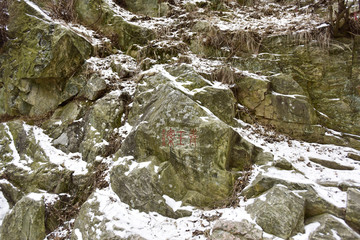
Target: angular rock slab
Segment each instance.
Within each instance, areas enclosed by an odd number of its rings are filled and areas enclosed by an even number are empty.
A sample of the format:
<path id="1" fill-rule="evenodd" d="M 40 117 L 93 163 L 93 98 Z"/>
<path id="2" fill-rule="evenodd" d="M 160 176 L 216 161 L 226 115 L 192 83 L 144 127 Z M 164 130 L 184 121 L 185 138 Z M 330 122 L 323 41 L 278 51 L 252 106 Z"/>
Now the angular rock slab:
<path id="1" fill-rule="evenodd" d="M 192 74 L 184 74 L 180 72 L 163 70 L 162 72 L 146 78 L 139 85 L 132 109 L 129 115 L 129 123 L 133 125 L 133 130 L 123 143 L 119 156 L 133 156 L 137 162 L 143 162 L 150 161 L 159 168 L 157 173 L 160 178 L 160 184 L 155 191 L 160 189 L 161 193 L 184 203 L 202 207 L 210 206 L 225 199 L 231 190 L 234 178 L 230 170 L 244 170 L 251 165 L 253 160 L 261 150 L 241 138 L 230 126 L 223 122 L 219 116 L 232 116 L 234 112 L 227 102 L 233 95 L 229 93 L 224 94 L 217 90 L 209 91 L 209 84 L 204 80 L 199 88 L 193 88 L 192 80 L 199 82 L 202 76 L 195 77 L 196 73 L 192 69 Z M 112 170 L 111 178 L 113 189 L 122 200 L 122 191 L 115 187 L 122 177 L 116 174 L 118 166 Z M 220 94 L 226 97 L 220 97 L 213 109 L 205 108 L 207 99 L 218 98 Z M 196 94 L 205 90 L 208 94 Z M 221 109 L 222 103 L 228 107 Z M 186 67 L 184 71 L 190 71 Z M 189 90 L 186 86 L 192 86 Z"/>
<path id="2" fill-rule="evenodd" d="M 243 239 L 250 240 L 257 240 L 262 239 L 263 232 L 261 229 L 257 228 L 255 224 L 253 224 L 246 220 L 242 220 L 241 222 L 237 222 L 222 220 L 218 220 L 215 224 L 212 230 L 212 233 L 210 237 L 211 240 L 239 240 Z"/>
<path id="3" fill-rule="evenodd" d="M 323 214 L 318 216 L 311 218 L 306 221 L 306 225 L 313 223 L 316 223 L 317 225 L 316 229 L 309 235 L 309 240 L 320 240 L 329 239 L 334 240 L 338 239 L 347 240 L 353 240 L 360 239 L 360 235 L 356 233 L 356 232 L 346 225 L 344 221 L 329 214 Z"/>
<path id="4" fill-rule="evenodd" d="M 97 195 L 93 193 L 88 199 L 81 207 L 80 211 L 75 221 L 74 225 L 74 229 L 71 236 L 71 240 L 93 239 L 116 240 L 146 240 L 138 235 L 131 235 L 128 237 L 123 238 L 119 236 L 113 231 L 108 231 L 106 224 L 111 220 L 105 217 L 104 218 L 104 214 L 100 209 L 100 199 L 98 199 Z M 116 201 L 115 199 L 110 201 Z"/>
<path id="5" fill-rule="evenodd" d="M 63 99 L 62 95 L 67 95 L 69 99 L 77 93 L 64 94 L 64 87 L 69 77 L 75 73 L 92 53 L 93 49 L 90 43 L 80 36 L 60 25 L 55 23 L 43 12 L 30 4 L 26 1 L 11 1 L 9 4 L 9 35 L 11 39 L 4 48 L 4 54 L 0 56 L 0 75 L 2 76 L 0 82 L 4 86 L 0 90 L 0 115 L 4 114 L 11 115 L 24 115 L 37 116 L 45 114 L 53 110 L 60 104 L 67 99 Z"/>
<path id="6" fill-rule="evenodd" d="M 347 192 L 347 199 L 346 216 L 345 218 L 347 222 L 354 226 L 355 228 L 359 230 L 360 228 L 360 191 L 357 189 L 349 188 Z"/>
<path id="7" fill-rule="evenodd" d="M 246 209 L 255 220 L 258 225 L 262 227 L 264 231 L 279 237 L 286 239 L 292 235 L 300 231 L 303 231 L 304 225 L 305 199 L 296 195 L 286 187 L 281 185 L 276 185 L 257 199 L 251 204 L 246 207 Z"/>
<path id="8" fill-rule="evenodd" d="M 22 240 L 25 239 L 44 239 L 46 235 L 45 230 L 45 205 L 43 199 L 34 199 L 28 196 L 22 198 L 5 217 L 1 226 L 0 231 L 0 239 Z"/>

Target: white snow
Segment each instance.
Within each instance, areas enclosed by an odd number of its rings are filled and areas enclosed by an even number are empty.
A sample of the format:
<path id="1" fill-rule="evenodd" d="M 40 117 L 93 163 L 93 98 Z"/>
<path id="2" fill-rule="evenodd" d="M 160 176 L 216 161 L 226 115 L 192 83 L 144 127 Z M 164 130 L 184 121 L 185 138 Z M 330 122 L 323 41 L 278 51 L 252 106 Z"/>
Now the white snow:
<path id="1" fill-rule="evenodd" d="M 53 21 L 52 18 L 50 18 L 47 14 L 46 15 L 44 11 L 39 8 L 36 4 L 29 0 L 23 0 L 36 11 L 43 17 L 47 20 L 49 21 Z"/>
<path id="2" fill-rule="evenodd" d="M 2 192 L 1 190 L 0 192 L 0 227 L 1 225 L 3 220 L 6 214 L 10 211 L 10 207 L 7 201 Z"/>
<path id="3" fill-rule="evenodd" d="M 305 233 L 300 233 L 292 237 L 295 240 L 305 240 L 309 239 L 311 233 L 315 231 L 321 224 L 319 222 L 315 222 L 310 224 L 309 224 L 305 226 Z"/>

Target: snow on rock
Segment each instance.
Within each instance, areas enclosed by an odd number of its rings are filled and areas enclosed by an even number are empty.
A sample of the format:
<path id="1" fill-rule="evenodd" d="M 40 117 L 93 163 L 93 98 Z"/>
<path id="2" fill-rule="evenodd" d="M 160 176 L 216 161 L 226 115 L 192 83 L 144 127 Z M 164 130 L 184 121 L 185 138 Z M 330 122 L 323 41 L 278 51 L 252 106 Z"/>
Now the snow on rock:
<path id="1" fill-rule="evenodd" d="M 6 214 L 10 211 L 10 207 L 6 199 L 1 191 L 0 192 L 0 227 L 1 225 L 3 220 Z"/>

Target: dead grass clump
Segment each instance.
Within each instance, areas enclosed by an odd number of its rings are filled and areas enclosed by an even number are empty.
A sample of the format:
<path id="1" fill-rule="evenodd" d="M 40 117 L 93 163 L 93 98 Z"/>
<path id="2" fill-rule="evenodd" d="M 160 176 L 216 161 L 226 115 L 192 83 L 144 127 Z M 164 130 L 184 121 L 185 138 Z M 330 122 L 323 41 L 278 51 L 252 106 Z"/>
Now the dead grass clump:
<path id="1" fill-rule="evenodd" d="M 235 207 L 239 206 L 240 200 L 240 194 L 243 189 L 249 184 L 249 179 L 252 173 L 252 169 L 250 166 L 249 170 L 243 172 L 242 176 L 237 179 L 234 184 L 233 188 L 229 197 L 223 203 L 222 207 L 224 208 Z"/>
<path id="2" fill-rule="evenodd" d="M 7 6 L 7 0 L 0 0 L 0 48 L 2 47 L 7 40 L 8 39 L 7 34 L 7 26 L 9 18 L 9 16 Z"/>
<path id="3" fill-rule="evenodd" d="M 230 67 L 226 66 L 220 68 L 215 70 L 211 75 L 211 80 L 213 81 L 217 81 L 222 83 L 225 84 L 233 85 L 237 79 L 241 77 L 241 75 L 240 73 L 236 73 L 235 70 Z"/>
<path id="4" fill-rule="evenodd" d="M 76 18 L 75 12 L 74 8 L 75 0 L 53 0 L 49 3 L 48 7 L 52 15 L 52 17 L 63 20 L 66 22 L 75 22 Z"/>
<path id="5" fill-rule="evenodd" d="M 212 47 L 216 49 L 222 49 L 226 48 L 230 53 L 228 58 L 230 58 L 237 54 L 246 53 L 258 53 L 262 42 L 262 37 L 258 33 L 244 30 L 240 30 L 235 32 L 231 31 L 223 31 L 212 25 L 207 33 L 203 33 L 202 41 L 205 46 Z"/>
<path id="6" fill-rule="evenodd" d="M 294 41 L 298 44 L 307 44 L 313 41 L 315 41 L 320 47 L 325 49 L 329 47 L 330 42 L 331 38 L 331 30 L 328 26 L 323 28 L 316 29 L 314 30 L 304 31 L 293 33 L 288 35 L 289 40 Z"/>

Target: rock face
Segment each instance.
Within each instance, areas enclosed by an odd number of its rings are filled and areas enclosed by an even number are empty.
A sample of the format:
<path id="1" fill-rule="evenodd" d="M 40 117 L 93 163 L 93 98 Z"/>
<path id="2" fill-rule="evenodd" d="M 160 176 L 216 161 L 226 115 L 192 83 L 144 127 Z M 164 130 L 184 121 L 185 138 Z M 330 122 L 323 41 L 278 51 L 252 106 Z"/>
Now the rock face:
<path id="1" fill-rule="evenodd" d="M 154 32 L 148 29 L 126 22 L 123 18 L 118 15 L 111 9 L 116 6 L 109 5 L 108 1 L 96 0 L 81 0 L 75 2 L 75 10 L 77 14 L 77 18 L 83 25 L 91 27 L 96 27 L 96 30 L 101 32 L 104 35 L 113 40 L 113 44 L 114 44 L 119 48 L 126 51 L 131 45 L 135 44 L 144 45 L 155 36 Z"/>
<path id="2" fill-rule="evenodd" d="M 305 200 L 291 192 L 285 186 L 276 185 L 254 201 L 254 203 L 246 207 L 247 210 L 255 220 L 257 224 L 261 226 L 263 230 L 276 236 L 287 239 L 288 238 L 295 233 L 303 231 L 304 225 L 304 216 Z"/>
<path id="3" fill-rule="evenodd" d="M 11 182 L 22 190 L 22 191 L 29 192 L 39 189 L 51 191 L 65 192 L 71 185 L 71 177 L 73 172 L 66 169 L 57 168 L 59 166 L 51 162 L 44 148 L 39 144 L 36 129 L 29 128 L 21 121 L 8 122 L 10 123 L 0 125 L 0 132 L 3 137 L 2 142 L 1 155 L 5 157 L 0 161 L 0 166 L 5 169 L 3 173 L 7 178 Z"/>
<path id="4" fill-rule="evenodd" d="M 133 1 L 129 0 L 123 0 L 123 7 L 124 7 L 130 11 L 136 13 L 145 15 L 155 17 L 165 16 L 169 11 L 169 7 L 167 2 L 165 1 L 151 0 L 137 0 Z"/>
<path id="5" fill-rule="evenodd" d="M 244 220 L 240 222 L 236 222 L 220 220 L 216 222 L 212 230 L 212 233 L 210 239 L 215 240 L 235 240 L 240 239 L 257 240 L 262 239 L 262 230 L 258 229 L 255 225 L 246 220 Z"/>
<path id="6" fill-rule="evenodd" d="M 92 52 L 92 46 L 84 39 L 73 32 L 65 28 L 58 24 L 53 23 L 49 17 L 42 12 L 37 11 L 36 9 L 24 1 L 12 1 L 9 5 L 9 35 L 11 39 L 8 43 L 10 47 L 0 58 L 0 79 L 1 83 L 0 96 L 0 115 L 25 115 L 36 116 L 43 115 L 55 109 L 60 104 L 67 99 L 62 99 L 62 93 L 68 77 L 75 73 Z M 70 94 L 69 97 L 75 96 Z"/>
<path id="7" fill-rule="evenodd" d="M 235 114 L 231 105 L 231 93 L 224 90 L 207 87 L 199 89 L 191 87 L 196 82 L 191 82 L 192 78 L 181 77 L 187 72 L 192 71 L 187 68 L 183 70 L 168 70 L 177 76 L 173 76 L 165 70 L 144 80 L 139 87 L 130 116 L 129 121 L 135 128 L 124 142 L 121 149 L 121 156 L 134 156 L 135 160 L 139 162 L 149 161 L 159 167 L 159 171 L 152 174 L 159 175 L 159 184 L 152 184 L 159 189 L 153 191 L 169 196 L 184 203 L 199 206 L 209 206 L 225 198 L 229 193 L 234 177 L 229 170 L 245 170 L 257 155 L 261 151 L 243 139 L 229 126 L 220 119 L 231 121 L 228 116 Z M 122 198 L 124 188 L 118 187 L 122 184 L 126 185 L 127 177 L 120 174 L 121 165 L 114 168 L 111 175 L 111 180 L 114 191 Z M 214 101 L 211 111 L 200 105 L 197 101 L 204 101 L 205 96 L 213 96 L 210 94 L 219 94 L 218 101 Z M 136 191 L 131 194 L 136 198 Z"/>
<path id="8" fill-rule="evenodd" d="M 356 229 L 360 229 L 360 217 L 359 213 L 360 207 L 360 191 L 357 189 L 349 188 L 347 192 L 347 201 L 346 214 L 346 218 L 345 216 L 346 221 L 353 225 Z"/>
<path id="9" fill-rule="evenodd" d="M 13 208 L 4 219 L 0 229 L 0 239 L 12 239 L 16 240 L 27 239 L 44 239 L 46 235 L 45 232 L 45 205 L 42 199 L 35 200 L 27 196 L 21 199 Z"/>
<path id="10" fill-rule="evenodd" d="M 309 237 L 310 240 L 331 239 L 342 239 L 347 240 L 356 239 L 360 239 L 360 235 L 344 224 L 343 220 L 337 218 L 329 214 L 323 214 L 307 220 L 305 224 L 314 224 L 316 227 L 315 231 L 312 232 Z"/>

